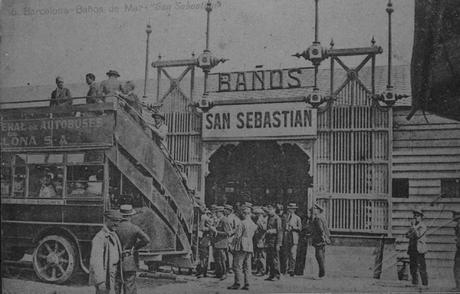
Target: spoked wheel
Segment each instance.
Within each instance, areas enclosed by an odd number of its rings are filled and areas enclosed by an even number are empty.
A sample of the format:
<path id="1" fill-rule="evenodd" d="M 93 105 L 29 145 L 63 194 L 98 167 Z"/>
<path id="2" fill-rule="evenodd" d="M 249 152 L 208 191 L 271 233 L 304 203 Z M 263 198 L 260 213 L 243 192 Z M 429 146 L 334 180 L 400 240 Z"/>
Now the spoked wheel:
<path id="1" fill-rule="evenodd" d="M 75 248 L 69 240 L 63 237 L 56 235 L 50 235 L 40 240 L 40 241 L 34 251 L 33 258 L 33 266 L 36 274 L 42 281 L 54 283 L 64 283 L 70 278 L 76 269 L 76 260 L 77 260 Z"/>

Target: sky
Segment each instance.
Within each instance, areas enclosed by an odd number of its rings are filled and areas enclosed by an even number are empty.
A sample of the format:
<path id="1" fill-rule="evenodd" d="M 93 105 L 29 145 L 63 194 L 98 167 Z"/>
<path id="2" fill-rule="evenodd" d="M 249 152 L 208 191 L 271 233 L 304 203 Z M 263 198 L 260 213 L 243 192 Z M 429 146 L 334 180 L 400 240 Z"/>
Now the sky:
<path id="1" fill-rule="evenodd" d="M 83 83 L 85 74 L 91 71 L 103 80 L 108 69 L 118 70 L 124 79 L 140 79 L 144 77 L 146 38 L 145 28 L 148 22 L 153 26 L 150 38 L 150 61 L 157 59 L 160 53 L 163 60 L 190 58 L 193 51 L 198 55 L 205 48 L 206 13 L 204 9 L 205 0 L 4 0 L 0 0 L 0 31 L 1 35 L 0 50 L 0 87 L 54 84 L 54 78 L 59 74 L 69 83 Z M 263 65 L 265 69 L 310 66 L 310 62 L 290 56 L 306 49 L 314 39 L 314 0 L 212 0 L 214 9 L 211 13 L 210 36 L 210 48 L 214 55 L 230 59 L 225 63 L 217 66 L 212 72 L 219 72 L 254 69 L 255 65 Z M 386 0 L 319 0 L 319 39 L 324 46 L 328 46 L 332 37 L 336 48 L 368 47 L 373 36 L 384 51 L 377 59 L 377 65 L 385 65 L 387 60 L 387 26 Z M 410 64 L 412 49 L 414 25 L 414 0 L 393 0 L 393 64 Z M 154 77 L 154 70 L 150 67 L 150 78 Z"/>

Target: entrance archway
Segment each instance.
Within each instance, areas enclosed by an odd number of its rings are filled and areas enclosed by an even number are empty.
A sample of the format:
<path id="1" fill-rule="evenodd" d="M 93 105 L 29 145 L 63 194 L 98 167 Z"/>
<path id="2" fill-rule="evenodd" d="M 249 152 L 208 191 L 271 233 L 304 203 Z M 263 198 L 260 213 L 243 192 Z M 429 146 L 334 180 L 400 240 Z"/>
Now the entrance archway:
<path id="1" fill-rule="evenodd" d="M 308 188 L 313 185 L 313 179 L 310 174 L 310 157 L 296 144 L 272 141 L 244 141 L 237 144 L 229 144 L 220 146 L 209 159 L 208 167 L 209 173 L 205 180 L 205 201 L 207 205 L 214 204 L 233 204 L 248 201 L 256 205 L 296 202 L 304 212 L 308 202 Z"/>

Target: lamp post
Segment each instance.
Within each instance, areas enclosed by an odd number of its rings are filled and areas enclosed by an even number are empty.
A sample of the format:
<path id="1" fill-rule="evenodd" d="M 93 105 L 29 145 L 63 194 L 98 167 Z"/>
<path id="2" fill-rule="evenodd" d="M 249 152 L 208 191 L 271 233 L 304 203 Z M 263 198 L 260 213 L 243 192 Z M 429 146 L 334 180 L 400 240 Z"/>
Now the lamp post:
<path id="1" fill-rule="evenodd" d="M 146 31 L 147 36 L 146 41 L 146 55 L 145 70 L 144 89 L 143 94 L 143 98 L 147 98 L 146 92 L 147 90 L 148 72 L 149 56 L 149 42 L 150 34 L 152 33 L 152 29 L 150 24 L 147 24 Z"/>

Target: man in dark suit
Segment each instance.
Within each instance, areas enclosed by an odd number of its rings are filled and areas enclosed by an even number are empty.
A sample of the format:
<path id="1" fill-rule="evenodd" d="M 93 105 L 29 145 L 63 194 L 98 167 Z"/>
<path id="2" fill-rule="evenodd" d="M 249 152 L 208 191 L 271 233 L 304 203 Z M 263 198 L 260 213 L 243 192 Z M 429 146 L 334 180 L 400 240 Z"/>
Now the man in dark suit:
<path id="1" fill-rule="evenodd" d="M 287 217 L 286 224 L 284 232 L 284 238 L 283 238 L 286 250 L 286 254 L 288 258 L 286 260 L 287 266 L 287 270 L 290 276 L 294 276 L 295 267 L 297 255 L 297 249 L 299 242 L 299 234 L 301 230 L 301 220 L 299 216 L 294 212 L 298 208 L 296 203 L 289 203 L 287 207 L 288 212 Z"/>
<path id="2" fill-rule="evenodd" d="M 325 249 L 326 245 L 330 244 L 330 233 L 328 227 L 327 222 L 323 214 L 324 209 L 320 205 L 316 204 L 312 207 L 312 230 L 311 234 L 312 244 L 315 248 L 315 256 L 318 263 L 319 269 L 319 279 L 323 279 L 325 275 Z"/>
<path id="3" fill-rule="evenodd" d="M 124 284 L 123 286 L 124 290 L 124 294 L 133 294 L 137 293 L 136 280 L 136 273 L 138 269 L 138 250 L 150 243 L 150 239 L 146 233 L 142 231 L 142 229 L 130 221 L 130 217 L 136 213 L 131 204 L 122 204 L 120 207 L 120 212 L 123 218 L 115 230 L 120 240 L 122 248 L 122 257 Z"/>
<path id="4" fill-rule="evenodd" d="M 232 232 L 230 223 L 227 218 L 224 214 L 224 206 L 217 206 L 215 210 L 216 215 L 217 219 L 217 224 L 215 227 L 211 227 L 214 237 L 213 244 L 213 248 L 215 251 L 214 255 L 216 259 L 215 261 L 216 265 L 216 277 L 222 280 L 226 279 L 227 275 L 226 261 L 226 257 L 228 248 L 228 239 Z"/>
<path id="5" fill-rule="evenodd" d="M 279 254 L 280 248 L 282 241 L 282 222 L 279 216 L 276 214 L 275 209 L 271 204 L 267 206 L 269 216 L 267 222 L 266 240 L 267 260 L 267 266 L 269 270 L 269 277 L 264 280 L 273 281 L 276 277 L 276 279 L 280 280 L 280 269 Z"/>

